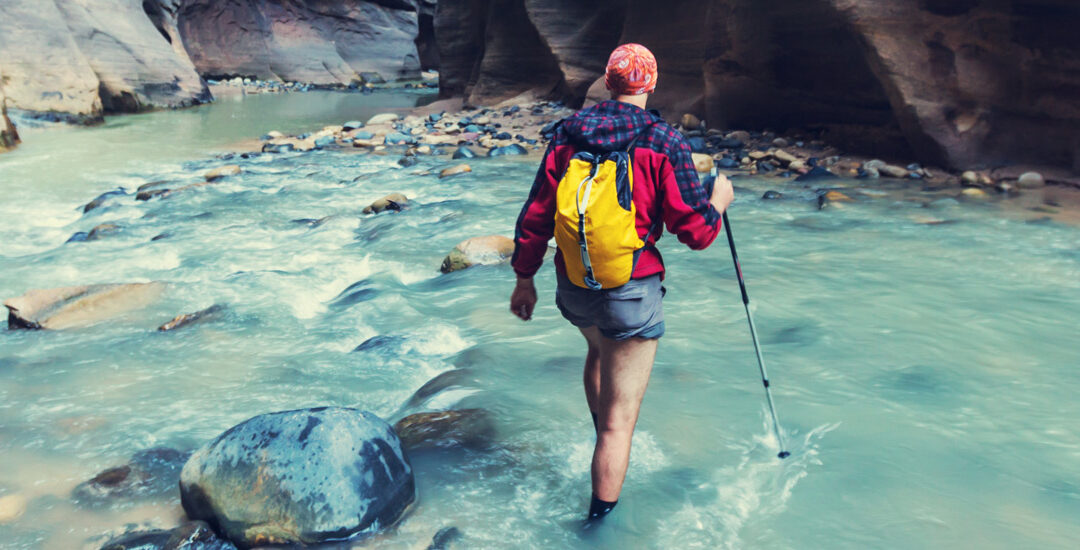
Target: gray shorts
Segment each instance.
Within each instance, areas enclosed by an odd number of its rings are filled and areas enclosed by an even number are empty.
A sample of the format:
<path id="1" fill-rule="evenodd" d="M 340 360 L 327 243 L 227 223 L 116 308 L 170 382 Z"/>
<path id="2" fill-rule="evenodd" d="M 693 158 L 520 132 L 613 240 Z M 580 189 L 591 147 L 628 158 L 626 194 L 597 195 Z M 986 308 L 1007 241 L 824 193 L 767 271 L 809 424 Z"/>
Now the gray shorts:
<path id="1" fill-rule="evenodd" d="M 662 299 L 667 290 L 662 286 L 660 274 L 632 280 L 623 286 L 607 290 L 591 290 L 576 286 L 560 273 L 557 277 L 556 304 L 563 316 L 574 325 L 580 328 L 596 326 L 605 337 L 617 340 L 636 338 L 659 339 L 665 332 L 662 305 Z"/>

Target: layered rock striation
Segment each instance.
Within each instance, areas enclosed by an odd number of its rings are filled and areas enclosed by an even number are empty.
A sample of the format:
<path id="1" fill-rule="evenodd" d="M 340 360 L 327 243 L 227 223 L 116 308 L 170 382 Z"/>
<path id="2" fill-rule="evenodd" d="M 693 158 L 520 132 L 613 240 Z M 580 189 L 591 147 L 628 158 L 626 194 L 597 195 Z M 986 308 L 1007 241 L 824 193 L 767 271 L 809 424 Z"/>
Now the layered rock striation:
<path id="1" fill-rule="evenodd" d="M 1015 164 L 1047 164 L 1080 170 L 1080 45 L 1072 34 L 1080 23 L 1080 8 L 1072 0 L 858 0 L 782 0 L 766 3 L 749 0 L 674 0 L 662 3 L 643 0 L 604 0 L 588 3 L 565 0 L 466 0 L 439 3 L 434 24 L 439 48 L 441 93 L 478 104 L 496 102 L 524 94 L 565 100 L 573 104 L 606 96 L 601 77 L 607 54 L 618 43 L 639 42 L 654 50 L 662 70 L 653 103 L 673 119 L 686 110 L 704 117 L 711 126 L 819 130 L 826 139 L 860 152 L 900 157 L 912 154 L 927 163 L 959 168 L 979 168 Z"/>

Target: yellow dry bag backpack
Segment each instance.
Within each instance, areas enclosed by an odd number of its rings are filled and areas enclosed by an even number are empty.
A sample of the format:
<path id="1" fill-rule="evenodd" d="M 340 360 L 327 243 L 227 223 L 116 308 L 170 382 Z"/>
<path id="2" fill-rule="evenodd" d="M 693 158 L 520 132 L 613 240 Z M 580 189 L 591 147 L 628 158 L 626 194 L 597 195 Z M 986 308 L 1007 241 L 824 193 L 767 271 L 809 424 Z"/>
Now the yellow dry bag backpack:
<path id="1" fill-rule="evenodd" d="M 557 187 L 557 193 L 554 236 L 564 262 L 568 279 L 577 286 L 594 290 L 608 289 L 621 286 L 629 282 L 636 262 L 649 237 L 643 240 L 637 235 L 635 206 L 633 202 L 633 171 L 631 165 L 634 145 L 641 136 L 650 129 L 651 125 L 633 139 L 625 151 L 590 152 L 582 151 L 575 153 Z"/>

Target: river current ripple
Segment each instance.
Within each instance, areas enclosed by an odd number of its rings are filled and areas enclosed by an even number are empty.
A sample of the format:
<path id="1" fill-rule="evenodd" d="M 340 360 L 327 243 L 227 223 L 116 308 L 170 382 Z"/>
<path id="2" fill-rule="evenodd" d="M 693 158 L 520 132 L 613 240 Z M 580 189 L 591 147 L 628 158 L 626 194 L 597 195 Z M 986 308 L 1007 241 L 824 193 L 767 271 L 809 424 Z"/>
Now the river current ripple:
<path id="1" fill-rule="evenodd" d="M 358 406 L 390 419 L 425 410 L 480 407 L 495 413 L 499 445 L 488 451 L 459 450 L 415 457 L 419 502 L 395 529 L 358 547 L 421 548 L 440 527 L 457 526 L 465 547 L 791 548 L 1068 547 L 1080 534 L 1080 400 L 1076 327 L 1080 324 L 1080 232 L 1074 227 L 1004 216 L 992 205 L 905 201 L 859 193 L 860 182 L 839 182 L 858 201 L 818 212 L 813 191 L 775 180 L 739 178 L 731 216 L 791 458 L 776 460 L 754 356 L 727 248 L 721 240 L 705 252 L 690 252 L 668 234 L 659 243 L 668 267 L 667 328 L 642 412 L 623 500 L 604 528 L 583 534 L 577 526 L 588 499 L 592 428 L 579 383 L 584 341 L 554 308 L 551 262 L 537 275 L 541 301 L 535 320 L 522 324 L 506 310 L 514 273 L 506 266 L 479 267 L 443 276 L 437 271 L 443 257 L 456 243 L 477 235 L 509 234 L 535 171 L 535 159 L 472 159 L 472 173 L 439 180 L 449 156 L 422 157 L 418 166 L 400 168 L 396 156 L 327 151 L 224 160 L 199 143 L 201 130 L 245 119 L 250 136 L 275 128 L 297 104 L 327 119 L 365 118 L 386 104 L 325 105 L 328 94 L 216 104 L 191 113 L 158 113 L 56 139 L 62 144 L 104 136 L 141 135 L 129 163 L 83 166 L 57 189 L 32 175 L 72 169 L 27 163 L 64 163 L 64 149 L 35 144 L 0 159 L 7 222 L 0 227 L 0 298 L 38 288 L 108 282 L 166 281 L 170 289 L 158 304 L 112 323 L 63 332 L 0 331 L 0 495 L 19 494 L 28 501 L 26 513 L 0 528 L 4 548 L 76 548 L 131 523 L 172 526 L 182 517 L 177 494 L 89 509 L 71 502 L 71 487 L 151 446 L 192 449 L 244 419 L 265 412 L 321 405 Z M 239 163 L 245 172 L 219 183 L 143 203 L 125 194 L 84 215 L 80 206 L 101 192 L 157 180 L 195 182 L 208 168 Z M 227 306 L 221 319 L 165 335 L 153 329 L 167 319 L 215 304 Z M 423 383 L 450 369 L 463 369 L 458 385 L 401 409 Z M 392 191 L 411 199 L 404 212 L 362 216 L 361 208 Z M 100 241 L 64 244 L 68 236 L 103 223 L 117 223 L 123 230 Z M 181 129 L 182 151 L 171 156 L 149 150 L 178 138 L 140 130 L 162 124 Z M 394 336 L 383 349 L 353 352 L 358 344 L 378 335 Z M 786 191 L 784 201 L 760 200 L 769 187 Z M 951 224 L 919 224 L 928 213 Z"/>

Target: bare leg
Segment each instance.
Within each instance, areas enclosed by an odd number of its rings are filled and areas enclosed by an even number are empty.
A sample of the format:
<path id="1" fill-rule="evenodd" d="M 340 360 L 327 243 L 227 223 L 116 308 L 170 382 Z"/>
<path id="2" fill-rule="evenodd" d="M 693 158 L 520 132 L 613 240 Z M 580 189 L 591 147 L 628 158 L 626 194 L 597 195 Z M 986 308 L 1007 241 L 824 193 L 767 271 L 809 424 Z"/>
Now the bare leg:
<path id="1" fill-rule="evenodd" d="M 591 414 L 599 414 L 600 398 L 600 348 L 602 336 L 597 326 L 579 329 L 588 342 L 588 350 L 584 368 L 584 385 L 587 403 Z"/>
<path id="2" fill-rule="evenodd" d="M 635 338 L 619 342 L 601 337 L 600 353 L 599 432 L 592 464 L 592 479 L 594 496 L 604 501 L 614 502 L 618 500 L 627 470 L 629 460 L 632 434 L 637 421 L 641 403 L 649 380 L 659 340 Z"/>

